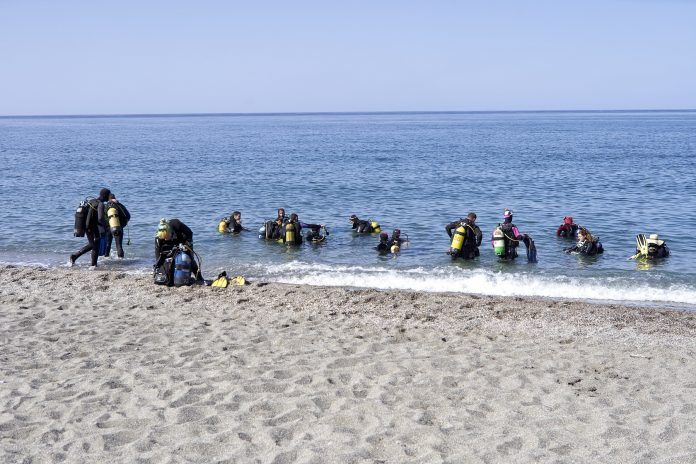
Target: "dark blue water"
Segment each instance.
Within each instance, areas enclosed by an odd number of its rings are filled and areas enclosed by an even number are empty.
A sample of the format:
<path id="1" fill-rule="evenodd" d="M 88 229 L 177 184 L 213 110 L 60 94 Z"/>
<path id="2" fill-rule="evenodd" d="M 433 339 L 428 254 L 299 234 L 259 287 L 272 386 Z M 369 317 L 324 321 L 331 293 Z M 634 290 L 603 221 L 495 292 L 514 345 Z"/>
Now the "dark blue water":
<path id="1" fill-rule="evenodd" d="M 211 116 L 82 118 L 0 118 L 0 158 L 3 164 L 0 188 L 0 261 L 60 265 L 84 242 L 72 237 L 73 210 L 80 200 L 105 186 L 112 189 L 133 214 L 126 262 L 104 261 L 105 266 L 135 271 L 150 270 L 154 235 L 160 217 L 178 217 L 191 227 L 207 278 L 222 269 L 268 280 L 394 288 L 681 303 L 696 302 L 696 255 L 692 238 L 696 205 L 696 112 L 633 112 L 627 113 L 340 114 L 328 115 Z M 536 240 L 539 262 L 529 265 L 523 255 L 513 264 L 499 263 L 486 240 L 479 261 L 453 264 L 445 252 L 450 244 L 443 225 L 472 211 L 478 212 L 478 222 L 487 239 L 506 207 L 514 209 L 516 225 Z M 278 206 L 297 213 L 305 222 L 326 223 L 331 233 L 326 243 L 293 249 L 260 241 L 254 231 L 234 238 L 216 232 L 218 220 L 236 209 L 242 211 L 244 224 L 255 231 L 263 221 L 274 217 Z M 374 250 L 376 237 L 353 237 L 347 219 L 351 213 L 378 220 L 386 229 L 399 227 L 412 241 L 398 257 L 379 257 Z M 567 214 L 602 238 L 606 253 L 590 260 L 561 252 L 570 243 L 556 239 L 554 231 Z M 637 233 L 658 233 L 667 240 L 673 255 L 663 262 L 646 267 L 630 260 Z M 77 262 L 88 266 L 88 256 Z"/>

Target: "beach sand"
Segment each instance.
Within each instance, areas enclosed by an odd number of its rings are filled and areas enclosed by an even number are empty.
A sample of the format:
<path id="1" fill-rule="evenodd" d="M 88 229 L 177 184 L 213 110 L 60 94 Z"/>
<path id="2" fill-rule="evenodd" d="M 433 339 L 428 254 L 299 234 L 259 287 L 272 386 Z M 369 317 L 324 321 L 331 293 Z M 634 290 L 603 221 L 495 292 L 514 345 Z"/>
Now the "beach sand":
<path id="1" fill-rule="evenodd" d="M 116 272 L 1 266 L 0 279 L 0 463 L 84 462 L 399 463 L 524 463 L 529 462 L 696 463 L 696 313 L 578 302 L 253 283 L 247 286 L 218 289 L 207 287 L 165 288 L 152 285 L 150 277 Z"/>

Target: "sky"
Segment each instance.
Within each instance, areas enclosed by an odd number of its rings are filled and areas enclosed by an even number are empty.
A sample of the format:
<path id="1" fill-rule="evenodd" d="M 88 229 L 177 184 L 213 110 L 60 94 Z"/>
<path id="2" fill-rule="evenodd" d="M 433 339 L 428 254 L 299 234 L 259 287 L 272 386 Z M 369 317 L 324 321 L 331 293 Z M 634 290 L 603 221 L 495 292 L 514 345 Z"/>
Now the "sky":
<path id="1" fill-rule="evenodd" d="M 655 109 L 696 109 L 696 1 L 682 0 L 483 1 L 443 0 L 417 1 L 213 1 L 70 1 L 0 0 L 0 115 L 393 111 L 449 111 Z"/>

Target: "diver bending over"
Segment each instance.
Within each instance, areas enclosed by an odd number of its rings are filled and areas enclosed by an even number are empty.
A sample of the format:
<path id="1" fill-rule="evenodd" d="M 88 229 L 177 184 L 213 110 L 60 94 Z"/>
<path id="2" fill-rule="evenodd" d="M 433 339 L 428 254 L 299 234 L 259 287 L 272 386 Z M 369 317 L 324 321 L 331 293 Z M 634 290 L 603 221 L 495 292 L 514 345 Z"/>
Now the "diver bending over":
<path id="1" fill-rule="evenodd" d="M 184 251 L 191 259 L 191 273 L 194 274 L 196 282 L 200 283 L 205 282 L 203 278 L 197 263 L 194 258 L 193 245 L 193 234 L 190 228 L 178 219 L 161 219 L 155 239 L 155 256 L 156 262 L 153 269 L 161 267 L 165 260 L 174 249 L 180 245 L 184 245 Z"/>
<path id="2" fill-rule="evenodd" d="M 477 216 L 474 212 L 470 212 L 465 219 L 461 219 L 452 222 L 445 227 L 446 232 L 452 241 L 449 253 L 453 259 L 460 257 L 464 259 L 472 259 L 480 255 L 479 248 L 482 241 L 482 233 L 479 227 L 475 223 Z"/>

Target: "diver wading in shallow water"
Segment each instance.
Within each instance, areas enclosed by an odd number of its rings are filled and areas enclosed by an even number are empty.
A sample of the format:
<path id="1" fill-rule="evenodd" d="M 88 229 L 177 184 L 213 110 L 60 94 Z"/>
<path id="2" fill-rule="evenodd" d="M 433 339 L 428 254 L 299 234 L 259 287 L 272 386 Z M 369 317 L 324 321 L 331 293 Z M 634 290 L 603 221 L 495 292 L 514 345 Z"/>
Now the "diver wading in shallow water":
<path id="1" fill-rule="evenodd" d="M 306 235 L 306 241 L 317 243 L 324 240 L 329 233 L 323 225 L 306 223 L 300 221 L 298 216 L 295 212 L 290 215 L 290 220 L 285 225 L 285 233 L 283 237 L 283 240 L 286 245 L 301 245 L 303 240 L 302 233 L 303 228 L 309 229 Z M 325 231 L 324 235 L 321 234 L 321 230 Z"/>
<path id="2" fill-rule="evenodd" d="M 354 214 L 349 217 L 349 221 L 352 225 L 352 229 L 359 234 L 381 233 L 381 228 L 378 222 L 371 220 L 362 220 L 358 218 L 355 214 Z"/>
<path id="3" fill-rule="evenodd" d="M 575 224 L 572 216 L 566 216 L 563 220 L 564 222 L 558 228 L 556 232 L 556 237 L 567 238 L 576 238 L 578 233 L 579 225 Z"/>
<path id="4" fill-rule="evenodd" d="M 473 259 L 480 255 L 479 248 L 482 241 L 482 233 L 479 227 L 475 223 L 477 216 L 474 212 L 470 212 L 466 218 L 451 222 L 444 228 L 451 240 L 451 245 L 448 254 L 450 254 L 453 260 L 461 257 L 466 260 Z"/>
<path id="5" fill-rule="evenodd" d="M 178 219 L 161 219 L 155 238 L 155 263 L 153 268 L 155 283 L 175 286 L 190 285 L 192 273 L 196 283 L 205 283 L 193 250 L 193 234 L 190 228 Z"/>
<path id="6" fill-rule="evenodd" d="M 115 241 L 118 259 L 124 259 L 123 241 L 124 229 L 132 217 L 126 207 L 118 201 L 112 192 L 109 196 L 109 200 L 106 206 L 106 211 L 109 227 L 107 231 L 106 248 L 104 254 L 105 258 L 110 255 L 112 241 Z"/>
<path id="7" fill-rule="evenodd" d="M 241 211 L 235 211 L 227 217 L 221 219 L 218 225 L 218 232 L 223 233 L 239 234 L 243 231 L 248 229 L 244 228 L 241 222 Z"/>
<path id="8" fill-rule="evenodd" d="M 375 248 L 381 255 L 390 253 L 395 254 L 399 253 L 403 244 L 409 242 L 408 238 L 405 239 L 401 237 L 401 230 L 397 228 L 393 230 L 391 237 L 385 232 L 380 233 L 379 239 L 380 239 L 379 243 Z"/>
<path id="9" fill-rule="evenodd" d="M 590 256 L 592 256 L 603 253 L 603 246 L 599 240 L 599 238 L 592 235 L 589 230 L 583 227 L 579 227 L 577 234 L 577 243 L 572 247 L 567 248 L 563 251 L 567 253 L 575 253 Z"/>
<path id="10" fill-rule="evenodd" d="M 641 259 L 650 260 L 664 258 L 669 256 L 670 252 L 664 240 L 661 240 L 657 234 L 652 234 L 646 237 L 645 233 L 636 235 L 636 254 L 630 257 L 630 259 Z"/>
<path id="11" fill-rule="evenodd" d="M 91 267 L 95 268 L 97 265 L 98 256 L 103 255 L 106 247 L 106 234 L 108 226 L 106 219 L 105 208 L 104 204 L 109 198 L 110 190 L 106 188 L 102 188 L 99 193 L 98 197 L 87 200 L 81 203 L 78 207 L 75 213 L 74 237 L 81 237 L 86 236 L 88 243 L 75 253 L 70 255 L 68 264 L 72 266 L 79 257 L 91 251 Z"/>
<path id="12" fill-rule="evenodd" d="M 527 249 L 527 257 L 529 262 L 536 262 L 536 247 L 531 237 L 527 234 L 521 234 L 516 225 L 512 223 L 513 217 L 513 211 L 505 208 L 504 212 L 503 223 L 498 225 L 492 235 L 492 244 L 496 255 L 502 260 L 512 261 L 518 256 L 517 249 L 520 241 L 524 243 Z"/>

